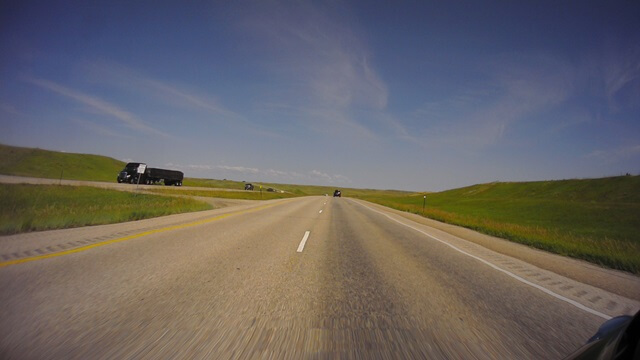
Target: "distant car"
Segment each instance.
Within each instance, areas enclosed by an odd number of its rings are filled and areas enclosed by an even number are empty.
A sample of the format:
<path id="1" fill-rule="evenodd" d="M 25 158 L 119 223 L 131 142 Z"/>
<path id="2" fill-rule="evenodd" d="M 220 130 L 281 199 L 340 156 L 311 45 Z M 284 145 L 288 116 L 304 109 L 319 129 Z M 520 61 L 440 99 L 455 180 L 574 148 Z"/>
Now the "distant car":
<path id="1" fill-rule="evenodd" d="M 245 184 L 245 186 L 244 190 L 254 190 L 254 186 L 250 183 L 246 183 L 248 184 Z"/>
<path id="2" fill-rule="evenodd" d="M 336 197 L 341 197 L 341 191 L 336 189 L 334 192 L 333 196 Z"/>

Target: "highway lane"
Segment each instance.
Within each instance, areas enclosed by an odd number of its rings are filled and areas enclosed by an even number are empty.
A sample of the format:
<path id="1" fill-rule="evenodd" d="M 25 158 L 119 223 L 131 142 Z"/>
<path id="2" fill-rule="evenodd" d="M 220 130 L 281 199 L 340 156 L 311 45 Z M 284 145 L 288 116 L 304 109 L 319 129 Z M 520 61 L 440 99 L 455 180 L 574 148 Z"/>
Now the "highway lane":
<path id="1" fill-rule="evenodd" d="M 246 205 L 234 212 L 231 207 L 202 214 L 143 223 L 161 231 L 65 255 L 0 267 L 0 357 L 5 358 L 319 358 L 561 358 L 583 343 L 604 319 L 501 272 L 416 230 L 425 231 L 468 252 L 508 269 L 513 261 L 427 227 L 371 209 L 352 199 L 310 197 Z M 539 282 L 557 292 L 563 291 L 550 285 L 560 280 L 572 288 L 559 295 L 577 300 L 609 315 L 637 310 L 637 302 L 540 271 Z M 297 251 L 306 231 L 310 232 L 302 252 Z M 81 230 L 66 230 L 71 237 Z M 104 226 L 93 229 L 109 233 Z M 166 229 L 177 223 L 180 228 Z"/>

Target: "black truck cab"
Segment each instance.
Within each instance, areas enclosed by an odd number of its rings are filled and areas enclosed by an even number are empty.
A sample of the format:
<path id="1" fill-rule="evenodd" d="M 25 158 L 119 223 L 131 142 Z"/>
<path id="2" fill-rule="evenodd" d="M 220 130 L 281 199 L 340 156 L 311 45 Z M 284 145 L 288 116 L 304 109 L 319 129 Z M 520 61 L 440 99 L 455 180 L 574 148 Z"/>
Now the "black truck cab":
<path id="1" fill-rule="evenodd" d="M 182 172 L 174 170 L 170 170 L 155 168 L 148 168 L 145 163 L 132 162 L 127 164 L 123 170 L 118 175 L 117 179 L 118 183 L 146 184 L 149 185 L 156 184 L 162 181 L 165 185 L 169 186 L 170 185 L 181 186 L 184 176 Z"/>

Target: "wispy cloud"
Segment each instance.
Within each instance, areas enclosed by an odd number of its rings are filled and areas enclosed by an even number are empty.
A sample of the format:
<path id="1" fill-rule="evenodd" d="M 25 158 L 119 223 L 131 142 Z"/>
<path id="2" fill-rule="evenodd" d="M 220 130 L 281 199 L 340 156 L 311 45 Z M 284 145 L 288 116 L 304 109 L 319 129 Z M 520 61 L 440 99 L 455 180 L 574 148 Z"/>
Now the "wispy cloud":
<path id="1" fill-rule="evenodd" d="M 221 105 L 218 100 L 211 96 L 201 93 L 197 93 L 192 90 L 187 90 L 176 85 L 157 79 L 151 77 L 128 67 L 113 62 L 103 61 L 95 61 L 84 65 L 85 71 L 98 81 L 105 82 L 126 89 L 132 89 L 174 105 L 186 108 L 197 108 L 223 117 L 229 119 L 239 119 L 243 117 L 239 114 L 234 112 Z"/>
<path id="2" fill-rule="evenodd" d="M 274 169 L 270 168 L 266 169 L 236 165 L 217 165 L 195 164 L 183 165 L 168 163 L 166 166 L 188 171 L 196 172 L 201 176 L 219 176 L 223 177 L 244 176 L 251 176 L 257 180 L 266 181 L 299 181 L 307 183 L 322 184 L 346 184 L 351 183 L 351 179 L 346 176 L 338 174 L 331 174 L 318 170 L 313 170 L 306 172 L 291 171 Z"/>
<path id="3" fill-rule="evenodd" d="M 261 125 L 251 121 L 244 115 L 238 112 L 234 111 L 223 105 L 219 99 L 203 91 L 194 90 L 188 86 L 175 84 L 155 78 L 141 72 L 113 62 L 103 61 L 95 61 L 84 65 L 86 73 L 101 83 L 107 83 L 128 91 L 134 89 L 140 94 L 169 105 L 187 110 L 204 112 L 211 121 L 230 127 L 239 128 L 243 131 L 249 131 L 274 138 L 281 136 Z"/>
<path id="4" fill-rule="evenodd" d="M 607 56 L 603 61 L 602 67 L 605 92 L 610 111 L 617 112 L 626 106 L 638 106 L 638 101 L 640 97 L 640 47 L 636 45 L 626 48 L 607 52 Z M 633 87 L 628 90 L 632 93 L 627 100 L 621 95 L 627 87 Z"/>
<path id="5" fill-rule="evenodd" d="M 312 170 L 309 174 L 319 179 L 321 179 L 325 181 L 323 182 L 333 183 L 340 182 L 345 183 L 349 183 L 352 181 L 347 177 L 339 174 L 335 174 L 331 175 L 327 173 L 316 170 Z"/>
<path id="6" fill-rule="evenodd" d="M 29 77 L 25 77 L 24 80 L 45 89 L 74 100 L 115 119 L 127 127 L 147 134 L 165 137 L 169 137 L 169 135 L 148 125 L 133 114 L 115 105 L 96 97 L 83 94 L 69 88 L 48 80 Z"/>
<path id="7" fill-rule="evenodd" d="M 259 169 L 240 166 L 227 166 L 219 165 L 221 166 L 216 166 L 217 169 L 219 169 L 246 174 L 257 174 L 261 172 Z"/>
<path id="8" fill-rule="evenodd" d="M 599 150 L 595 150 L 589 153 L 584 157 L 594 159 L 607 163 L 616 163 L 623 160 L 638 157 L 640 157 L 640 144 L 634 144 L 636 145 L 631 145 L 619 147 L 611 149 Z"/>
<path id="9" fill-rule="evenodd" d="M 260 169 L 240 166 L 214 165 L 192 164 L 186 165 L 182 165 L 170 163 L 167 163 L 166 166 L 176 167 L 181 169 L 185 169 L 197 171 L 202 171 L 221 170 L 240 173 L 251 174 L 256 174 L 261 172 Z"/>
<path id="10" fill-rule="evenodd" d="M 26 114 L 19 110 L 14 106 L 10 104 L 6 103 L 0 103 L 0 111 L 4 112 L 4 113 L 20 117 L 26 117 Z"/>
<path id="11" fill-rule="evenodd" d="M 594 117 L 591 113 L 584 109 L 575 109 L 564 117 L 550 126 L 549 125 L 548 132 L 551 135 L 555 135 L 568 130 L 573 129 L 585 124 L 592 122 Z"/>
<path id="12" fill-rule="evenodd" d="M 289 85 L 274 89 L 276 101 L 296 110 L 299 115 L 296 119 L 303 122 L 309 128 L 317 132 L 334 132 L 349 136 L 372 138 L 377 135 L 365 123 L 358 121 L 352 114 L 352 110 L 361 108 L 382 111 L 386 108 L 388 100 L 388 89 L 371 64 L 371 56 L 365 41 L 353 27 L 347 18 L 330 14 L 309 2 L 301 2 L 284 4 L 276 1 L 266 5 L 258 6 L 241 21 L 243 29 L 249 32 L 259 43 L 263 44 L 261 56 L 265 59 L 267 70 L 286 80 Z"/>
<path id="13" fill-rule="evenodd" d="M 101 135 L 120 138 L 132 139 L 133 137 L 126 135 L 121 134 L 111 130 L 92 121 L 74 118 L 70 120 L 78 125 L 95 133 Z"/>
<path id="14" fill-rule="evenodd" d="M 573 93 L 573 68 L 555 59 L 544 56 L 513 56 L 499 59 L 488 68 L 492 80 L 467 94 L 457 94 L 450 98 L 428 104 L 413 114 L 423 120 L 424 130 L 417 132 L 424 146 L 438 146 L 443 145 L 463 147 L 475 149 L 493 145 L 502 140 L 508 133 L 513 124 L 564 102 Z"/>

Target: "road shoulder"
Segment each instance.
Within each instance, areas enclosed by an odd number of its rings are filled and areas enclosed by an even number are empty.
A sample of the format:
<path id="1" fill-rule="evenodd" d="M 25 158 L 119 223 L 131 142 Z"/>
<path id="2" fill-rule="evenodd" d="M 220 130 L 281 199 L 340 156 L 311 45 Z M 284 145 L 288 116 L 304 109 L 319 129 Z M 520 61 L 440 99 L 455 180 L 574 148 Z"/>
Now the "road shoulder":
<path id="1" fill-rule="evenodd" d="M 429 219 L 416 214 L 400 211 L 366 201 L 353 199 L 376 209 L 397 215 L 420 224 L 426 225 L 471 242 L 496 252 L 518 259 L 545 270 L 550 271 L 576 281 L 602 289 L 627 298 L 640 301 L 640 277 L 629 273 L 605 268 L 585 261 L 562 256 L 492 236 L 479 233 L 473 230 Z"/>

